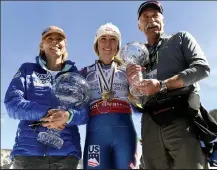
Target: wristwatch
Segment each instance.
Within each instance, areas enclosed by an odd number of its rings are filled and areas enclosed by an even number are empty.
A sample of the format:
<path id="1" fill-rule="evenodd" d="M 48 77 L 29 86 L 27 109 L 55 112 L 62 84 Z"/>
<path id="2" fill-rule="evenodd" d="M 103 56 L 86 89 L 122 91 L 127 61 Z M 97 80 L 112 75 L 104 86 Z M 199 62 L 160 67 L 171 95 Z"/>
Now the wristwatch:
<path id="1" fill-rule="evenodd" d="M 160 81 L 160 92 L 166 92 L 167 90 L 166 81 L 164 80 L 165 81 Z"/>

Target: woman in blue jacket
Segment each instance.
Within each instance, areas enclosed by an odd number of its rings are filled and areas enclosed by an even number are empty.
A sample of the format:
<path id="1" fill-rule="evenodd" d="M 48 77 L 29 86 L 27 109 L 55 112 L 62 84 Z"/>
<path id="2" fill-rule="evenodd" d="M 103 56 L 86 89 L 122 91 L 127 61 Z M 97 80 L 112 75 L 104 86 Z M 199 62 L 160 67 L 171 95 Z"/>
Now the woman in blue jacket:
<path id="1" fill-rule="evenodd" d="M 62 29 L 55 26 L 49 26 L 42 34 L 42 38 L 40 46 L 40 54 L 36 58 L 36 63 L 23 63 L 13 78 L 6 93 L 5 100 L 5 104 L 9 117 L 20 120 L 16 135 L 15 144 L 11 153 L 11 158 L 13 162 L 13 168 L 20 169 L 67 169 L 69 168 L 76 169 L 81 155 L 80 136 L 77 125 L 78 126 L 86 123 L 88 119 L 87 108 L 64 110 L 58 110 L 57 107 L 59 103 L 58 99 L 51 92 L 51 88 L 56 78 L 61 74 L 67 72 L 75 72 L 79 73 L 73 62 L 66 60 L 67 56 L 66 43 L 66 36 Z M 64 141 L 63 146 L 59 149 L 52 148 L 37 141 L 37 139 L 39 132 L 46 132 L 48 128 L 53 128 L 61 131 L 61 137 Z M 47 122 L 32 129 L 30 125 L 39 120 L 47 121 Z"/>

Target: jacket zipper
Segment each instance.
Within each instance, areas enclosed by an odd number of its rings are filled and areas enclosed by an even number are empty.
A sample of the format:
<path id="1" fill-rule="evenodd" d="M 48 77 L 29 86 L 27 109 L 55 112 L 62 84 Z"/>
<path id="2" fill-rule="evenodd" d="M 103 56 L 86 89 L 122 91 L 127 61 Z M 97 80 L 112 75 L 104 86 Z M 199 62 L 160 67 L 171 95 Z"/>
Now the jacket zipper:
<path id="1" fill-rule="evenodd" d="M 54 81 L 52 75 L 49 71 L 47 71 L 51 78 L 51 89 L 52 91 L 52 86 L 54 83 L 53 84 Z M 47 150 L 47 146 L 45 144 L 44 146 L 44 158 L 46 156 Z M 53 103 L 51 103 L 51 106 L 53 106 Z M 52 94 L 52 92 L 50 93 Z M 51 96 L 52 96 L 53 95 L 51 95 Z M 52 101 L 52 100 L 51 99 L 51 101 Z"/>
<path id="2" fill-rule="evenodd" d="M 46 145 L 44 145 L 44 158 L 46 155 L 47 148 Z"/>
<path id="3" fill-rule="evenodd" d="M 45 158 L 46 154 L 46 148 L 47 150 L 46 145 L 44 145 L 44 154 L 43 154 Z M 37 127 L 34 129 L 34 133 L 35 132 Z"/>
<path id="4" fill-rule="evenodd" d="M 52 87 L 56 80 L 56 78 L 57 74 L 54 79 L 52 75 L 48 70 L 48 74 L 50 74 L 51 80 L 51 89 L 52 91 Z M 47 147 L 45 144 L 44 146 L 44 158 L 46 155 L 47 151 Z M 51 95 L 53 99 L 52 93 L 51 91 Z M 53 103 L 50 104 L 53 106 Z M 58 74 L 59 74 L 59 73 L 58 72 Z M 52 100 L 51 99 L 51 101 L 52 101 Z"/>

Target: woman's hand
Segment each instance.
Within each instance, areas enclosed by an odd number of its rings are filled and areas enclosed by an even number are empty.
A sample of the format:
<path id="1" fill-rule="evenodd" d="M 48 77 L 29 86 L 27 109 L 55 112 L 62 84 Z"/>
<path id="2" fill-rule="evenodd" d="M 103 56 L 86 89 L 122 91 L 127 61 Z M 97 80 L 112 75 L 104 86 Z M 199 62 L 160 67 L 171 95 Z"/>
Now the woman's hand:
<path id="1" fill-rule="evenodd" d="M 50 109 L 49 111 L 48 109 L 48 113 L 47 116 L 42 118 L 41 120 L 40 118 L 40 121 L 44 121 L 46 123 L 42 123 L 42 126 L 46 127 L 50 129 L 53 128 L 59 130 L 63 130 L 65 128 L 66 124 L 66 123 L 69 119 L 70 114 L 69 113 L 68 111 L 57 109 Z"/>
<path id="2" fill-rule="evenodd" d="M 133 83 L 134 78 L 142 72 L 145 71 L 146 68 L 139 65 L 133 64 L 129 64 L 126 69 L 126 71 L 127 79 L 130 85 Z"/>

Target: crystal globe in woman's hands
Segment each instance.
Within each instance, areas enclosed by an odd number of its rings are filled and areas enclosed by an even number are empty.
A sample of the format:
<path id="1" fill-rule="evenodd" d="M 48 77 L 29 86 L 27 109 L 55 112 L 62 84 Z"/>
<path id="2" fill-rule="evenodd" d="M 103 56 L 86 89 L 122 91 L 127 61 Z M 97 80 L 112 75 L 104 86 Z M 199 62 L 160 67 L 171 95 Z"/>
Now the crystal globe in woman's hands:
<path id="1" fill-rule="evenodd" d="M 90 88 L 88 83 L 87 82 L 82 76 L 77 73 L 67 72 L 68 73 L 61 74 L 56 80 L 56 82 L 54 86 L 53 87 L 53 91 L 55 95 L 58 99 L 61 105 L 62 106 L 66 106 L 67 108 L 71 106 L 79 107 L 80 106 L 87 103 L 89 101 L 90 95 L 90 91 L 89 93 Z"/>
<path id="2" fill-rule="evenodd" d="M 71 107 L 75 108 L 79 108 L 83 105 L 87 104 L 90 98 L 90 91 L 89 93 L 90 88 L 89 85 L 85 79 L 80 75 L 76 73 L 68 72 L 61 74 L 56 80 L 52 88 L 52 91 L 57 98 L 58 98 L 60 105 L 61 106 L 57 106 L 57 109 L 67 110 L 71 108 Z M 59 149 L 61 148 L 64 142 L 61 138 L 61 131 L 60 131 L 56 129 L 48 129 L 47 132 L 40 132 L 38 135 L 37 140 L 42 143 L 51 147 Z"/>

